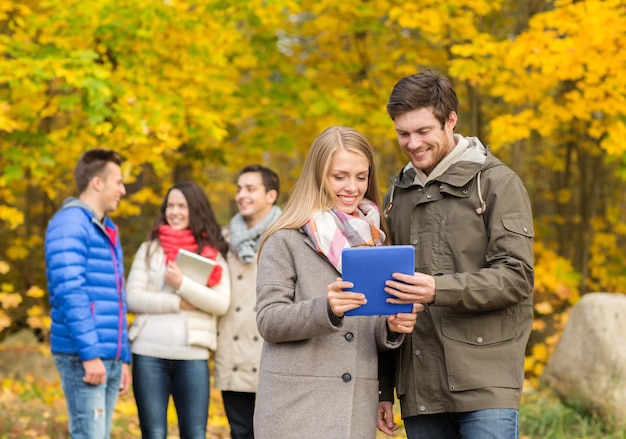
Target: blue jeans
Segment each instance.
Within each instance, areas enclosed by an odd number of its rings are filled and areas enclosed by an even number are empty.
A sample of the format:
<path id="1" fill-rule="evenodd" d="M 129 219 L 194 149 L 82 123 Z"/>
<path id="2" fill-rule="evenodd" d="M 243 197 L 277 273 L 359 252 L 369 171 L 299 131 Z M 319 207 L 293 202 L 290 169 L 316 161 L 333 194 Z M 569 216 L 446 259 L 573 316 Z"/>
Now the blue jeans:
<path id="1" fill-rule="evenodd" d="M 487 409 L 478 411 L 455 413 L 447 413 L 413 416 L 404 419 L 404 425 L 408 439 L 518 439 L 519 421 L 519 411 L 512 409 Z"/>
<path id="2" fill-rule="evenodd" d="M 177 412 L 180 435 L 180 439 L 205 439 L 208 420 L 209 396 L 210 389 L 208 360 L 170 360 L 133 354 L 133 365 L 132 369 L 134 393 L 138 410 L 142 439 L 165 439 L 167 435 L 167 408 L 171 394 Z"/>
<path id="3" fill-rule="evenodd" d="M 65 395 L 68 414 L 70 436 L 74 439 L 106 439 L 110 438 L 112 416 L 120 388 L 122 364 L 121 360 L 103 360 L 107 377 L 105 384 L 93 385 L 83 382 L 84 370 L 83 363 L 77 355 L 65 354 L 53 354 L 54 360 L 61 379 L 61 384 Z"/>

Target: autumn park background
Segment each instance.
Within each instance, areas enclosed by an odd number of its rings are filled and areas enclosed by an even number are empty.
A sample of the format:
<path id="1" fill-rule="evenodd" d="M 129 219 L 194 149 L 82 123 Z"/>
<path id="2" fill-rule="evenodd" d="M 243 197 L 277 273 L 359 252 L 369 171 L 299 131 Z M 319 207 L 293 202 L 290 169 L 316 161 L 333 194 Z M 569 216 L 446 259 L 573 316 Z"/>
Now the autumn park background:
<path id="1" fill-rule="evenodd" d="M 235 171 L 255 161 L 279 170 L 285 203 L 310 143 L 321 130 L 331 125 L 349 125 L 365 133 L 376 148 L 381 190 L 404 163 L 384 104 L 398 78 L 432 67 L 449 74 L 457 88 L 461 105 L 457 132 L 478 137 L 519 174 L 527 185 L 535 215 L 535 323 L 526 358 L 526 387 L 533 395 L 527 405 L 542 412 L 551 396 L 539 379 L 565 325 L 568 311 L 585 293 L 626 291 L 626 10 L 623 1 L 457 0 L 0 0 L 0 335 L 0 342 L 22 329 L 33 330 L 43 343 L 36 349 L 48 356 L 46 340 L 49 323 L 43 248 L 45 225 L 66 196 L 75 194 L 72 169 L 81 152 L 96 145 L 122 152 L 127 193 L 113 217 L 120 226 L 128 270 L 135 252 L 148 233 L 166 188 L 178 180 L 193 179 L 205 188 L 222 225 L 234 214 Z M 65 437 L 59 431 L 65 427 L 63 399 L 57 383 L 26 373 L 0 378 L 0 437 Z M 139 435 L 132 396 L 119 401 L 114 433 L 121 437 Z M 211 407 L 212 437 L 221 437 L 227 426 L 215 391 Z M 544 432 L 533 437 L 557 437 Z"/>

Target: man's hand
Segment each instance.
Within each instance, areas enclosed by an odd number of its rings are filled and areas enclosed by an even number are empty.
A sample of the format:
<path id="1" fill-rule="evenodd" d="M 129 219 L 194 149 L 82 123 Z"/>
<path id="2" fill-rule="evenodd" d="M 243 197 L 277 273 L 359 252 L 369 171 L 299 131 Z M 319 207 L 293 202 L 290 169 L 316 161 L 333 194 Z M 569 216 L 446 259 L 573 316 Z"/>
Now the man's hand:
<path id="1" fill-rule="evenodd" d="M 388 435 L 393 436 L 395 431 L 398 429 L 398 425 L 395 423 L 393 415 L 393 403 L 390 401 L 379 401 L 377 422 L 377 426 L 380 431 Z"/>
<path id="2" fill-rule="evenodd" d="M 385 291 L 396 297 L 392 299 L 387 299 L 387 302 L 399 304 L 416 303 L 426 304 L 434 302 L 435 298 L 435 278 L 432 276 L 417 272 L 413 275 L 409 275 L 401 273 L 393 273 L 394 280 L 387 280 L 386 283 Z"/>
<path id="3" fill-rule="evenodd" d="M 132 381 L 130 369 L 128 364 L 124 363 L 122 364 L 121 379 L 120 386 L 119 395 L 124 395 L 129 391 Z"/>
<path id="4" fill-rule="evenodd" d="M 100 385 L 106 383 L 106 369 L 101 359 L 99 358 L 83 361 L 83 366 L 86 374 L 82 377 L 84 382 L 92 385 Z"/>

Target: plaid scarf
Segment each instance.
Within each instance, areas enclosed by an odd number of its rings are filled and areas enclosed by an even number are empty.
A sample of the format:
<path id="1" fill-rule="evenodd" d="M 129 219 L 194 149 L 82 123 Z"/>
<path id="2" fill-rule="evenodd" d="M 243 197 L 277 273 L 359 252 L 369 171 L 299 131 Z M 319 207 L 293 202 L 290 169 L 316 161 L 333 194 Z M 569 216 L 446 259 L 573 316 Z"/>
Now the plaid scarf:
<path id="1" fill-rule="evenodd" d="M 356 210 L 350 215 L 342 212 L 334 208 L 330 210 L 317 212 L 312 217 L 303 227 L 305 232 L 315 245 L 318 252 L 326 257 L 340 274 L 342 270 L 342 249 L 347 248 L 366 246 L 377 246 L 382 245 L 385 239 L 385 234 L 380 228 L 380 214 L 378 206 L 370 200 L 363 199 L 359 204 Z"/>

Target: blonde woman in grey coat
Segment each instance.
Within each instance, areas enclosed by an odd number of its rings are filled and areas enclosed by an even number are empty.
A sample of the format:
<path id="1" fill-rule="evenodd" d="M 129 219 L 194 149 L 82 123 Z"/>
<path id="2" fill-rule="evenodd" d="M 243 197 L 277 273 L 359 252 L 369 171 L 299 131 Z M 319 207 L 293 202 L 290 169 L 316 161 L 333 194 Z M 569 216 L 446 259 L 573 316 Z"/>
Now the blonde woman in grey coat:
<path id="1" fill-rule="evenodd" d="M 351 128 L 331 127 L 322 132 L 313 143 L 303 166 L 302 172 L 282 216 L 269 228 L 261 245 L 257 282 L 257 326 L 264 340 L 254 421 L 255 438 L 260 439 L 291 438 L 360 439 L 375 438 L 378 402 L 377 351 L 397 348 L 413 328 L 421 305 L 415 305 L 414 313 L 388 316 L 356 316 L 344 317 L 344 313 L 366 303 L 363 293 L 342 291 L 353 286 L 341 280 L 341 248 L 380 245 L 386 242 L 379 211 L 379 197 L 372 148 L 365 137 Z"/>

